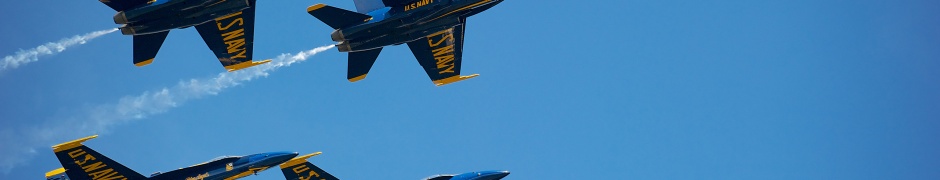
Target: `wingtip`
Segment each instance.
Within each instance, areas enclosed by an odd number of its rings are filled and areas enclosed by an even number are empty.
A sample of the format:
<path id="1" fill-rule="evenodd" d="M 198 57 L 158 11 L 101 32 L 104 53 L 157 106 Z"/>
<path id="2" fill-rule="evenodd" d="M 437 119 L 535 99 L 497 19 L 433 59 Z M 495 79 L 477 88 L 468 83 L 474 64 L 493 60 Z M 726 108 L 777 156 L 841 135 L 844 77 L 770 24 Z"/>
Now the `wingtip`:
<path id="1" fill-rule="evenodd" d="M 229 71 L 227 72 L 232 72 L 243 69 L 271 62 L 271 59 L 266 59 L 268 60 L 257 61 L 259 62 L 251 61 L 251 60 L 240 63 L 239 64 L 231 65 L 224 67 Z"/>
<path id="2" fill-rule="evenodd" d="M 326 6 L 325 4 L 319 3 L 320 4 L 316 4 L 308 7 L 307 10 L 309 12 L 311 12 Z"/>
<path id="3" fill-rule="evenodd" d="M 322 154 L 322 152 L 313 152 L 315 153 L 308 154 L 301 156 L 296 157 L 291 159 L 286 162 L 282 163 L 280 166 L 282 169 L 287 168 L 306 162 L 306 159 L 311 158 L 309 157 L 316 156 Z"/>
<path id="4" fill-rule="evenodd" d="M 471 74 L 473 75 L 463 76 L 459 75 L 450 77 L 443 79 L 433 81 L 433 83 L 437 86 L 441 86 L 457 82 L 473 78 L 479 76 L 479 74 Z"/>
<path id="5" fill-rule="evenodd" d="M 54 152 L 59 152 L 65 150 L 71 149 L 79 146 L 84 142 L 88 140 L 93 139 L 98 137 L 98 135 L 94 135 L 86 137 L 67 142 L 52 146 Z"/>
<path id="6" fill-rule="evenodd" d="M 55 169 L 46 173 L 45 175 L 47 179 L 48 179 L 54 176 L 65 172 L 65 169 L 60 167 L 61 168 Z"/>
<path id="7" fill-rule="evenodd" d="M 148 65 L 152 63 L 154 59 L 155 58 L 152 58 L 147 60 L 139 62 L 138 62 L 134 64 L 135 66 L 140 67 Z"/>
<path id="8" fill-rule="evenodd" d="M 364 79 L 365 77 L 366 79 L 367 74 L 365 74 L 355 77 L 347 79 L 351 82 L 356 82 Z"/>
<path id="9" fill-rule="evenodd" d="M 313 153 L 312 153 L 300 156 L 293 158 L 294 159 L 308 159 L 308 158 L 322 154 L 322 152 L 315 152 Z"/>

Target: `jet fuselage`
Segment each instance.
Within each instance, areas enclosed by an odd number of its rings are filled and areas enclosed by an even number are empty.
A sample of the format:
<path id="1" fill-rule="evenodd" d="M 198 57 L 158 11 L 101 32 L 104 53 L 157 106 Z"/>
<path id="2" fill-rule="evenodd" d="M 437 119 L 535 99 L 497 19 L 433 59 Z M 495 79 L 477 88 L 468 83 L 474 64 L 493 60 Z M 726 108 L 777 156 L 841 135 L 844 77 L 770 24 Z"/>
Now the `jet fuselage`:
<path id="1" fill-rule="evenodd" d="M 416 40 L 437 32 L 457 26 L 467 17 L 486 10 L 503 1 L 504 0 L 417 0 L 413 2 L 401 5 L 393 5 L 367 13 L 373 18 L 361 24 L 336 30 L 330 35 L 334 41 L 341 42 L 337 45 L 339 52 L 353 52 L 369 50 L 391 45 L 398 45 Z"/>
<path id="2" fill-rule="evenodd" d="M 508 171 L 480 171 L 478 172 L 472 172 L 455 175 L 438 175 L 427 178 L 424 180 L 500 180 L 505 177 L 511 173 Z"/>
<path id="3" fill-rule="evenodd" d="M 299 154 L 295 152 L 271 152 L 269 153 L 262 153 L 243 156 L 236 156 L 217 158 L 204 163 L 163 173 L 156 173 L 151 175 L 150 179 L 168 179 L 191 180 L 229 180 L 236 179 L 251 175 L 265 170 L 271 167 L 274 167 L 291 159 Z"/>
<path id="4" fill-rule="evenodd" d="M 127 10 L 118 12 L 114 17 L 115 24 L 124 24 L 120 29 L 123 35 L 143 35 L 167 31 L 178 28 L 180 29 L 201 24 L 249 8 L 252 2 L 248 0 L 156 0 L 149 3 Z"/>
<path id="5" fill-rule="evenodd" d="M 451 180 L 499 180 L 511 174 L 507 171 L 479 171 L 481 172 L 476 172 L 466 173 L 454 176 Z"/>

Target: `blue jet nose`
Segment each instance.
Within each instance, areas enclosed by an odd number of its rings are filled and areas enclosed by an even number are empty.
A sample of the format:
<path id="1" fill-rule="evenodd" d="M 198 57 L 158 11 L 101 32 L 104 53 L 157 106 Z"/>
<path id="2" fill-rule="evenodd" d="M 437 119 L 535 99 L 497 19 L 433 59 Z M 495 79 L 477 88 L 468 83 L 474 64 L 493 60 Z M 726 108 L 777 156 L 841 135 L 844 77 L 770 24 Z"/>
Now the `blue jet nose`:
<path id="1" fill-rule="evenodd" d="M 509 175 L 511 173 L 508 171 L 498 171 L 496 172 L 491 172 L 491 174 L 487 175 L 484 176 L 488 177 L 483 179 L 492 180 L 499 180 Z"/>
<path id="2" fill-rule="evenodd" d="M 274 166 L 285 162 L 297 156 L 300 153 L 294 152 L 272 152 L 266 154 L 265 161 L 267 165 L 272 166 Z"/>
<path id="3" fill-rule="evenodd" d="M 277 153 L 274 153 L 275 158 L 281 163 L 285 162 L 295 157 L 300 153 L 297 152 L 281 152 Z"/>
<path id="4" fill-rule="evenodd" d="M 508 171 L 480 171 L 482 172 L 477 172 L 476 175 L 478 177 L 470 178 L 473 180 L 499 180 L 509 175 L 511 173 Z"/>

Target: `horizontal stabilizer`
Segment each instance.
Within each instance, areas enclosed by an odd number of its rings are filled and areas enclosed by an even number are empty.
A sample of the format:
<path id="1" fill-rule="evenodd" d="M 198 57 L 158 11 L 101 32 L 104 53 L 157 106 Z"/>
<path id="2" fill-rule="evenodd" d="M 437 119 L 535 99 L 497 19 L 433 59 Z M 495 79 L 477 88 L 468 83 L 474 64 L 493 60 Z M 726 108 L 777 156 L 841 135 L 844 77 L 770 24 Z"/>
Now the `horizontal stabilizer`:
<path id="1" fill-rule="evenodd" d="M 111 8 L 116 11 L 124 11 L 135 7 L 141 5 L 148 3 L 148 2 L 152 0 L 98 0 Z"/>
<path id="2" fill-rule="evenodd" d="M 330 6 L 323 4 L 317 4 L 307 8 L 308 13 L 315 17 L 334 29 L 339 29 L 350 26 L 363 23 L 371 19 L 371 16 L 338 8 Z"/>
<path id="3" fill-rule="evenodd" d="M 364 79 L 374 64 L 376 60 L 382 49 L 383 48 L 378 48 L 373 50 L 354 52 L 350 52 L 348 56 L 348 66 L 347 79 L 351 82 L 355 82 Z"/>
<path id="4" fill-rule="evenodd" d="M 151 63 L 161 47 L 170 31 L 166 31 L 157 33 L 142 35 L 137 35 L 133 36 L 133 63 L 138 67 L 147 65 Z"/>
<path id="5" fill-rule="evenodd" d="M 281 170 L 285 176 L 286 180 L 306 180 L 310 179 L 325 180 L 339 180 L 337 178 L 309 162 L 307 159 L 313 156 L 321 154 L 321 152 L 312 153 L 294 158 L 280 165 Z"/>

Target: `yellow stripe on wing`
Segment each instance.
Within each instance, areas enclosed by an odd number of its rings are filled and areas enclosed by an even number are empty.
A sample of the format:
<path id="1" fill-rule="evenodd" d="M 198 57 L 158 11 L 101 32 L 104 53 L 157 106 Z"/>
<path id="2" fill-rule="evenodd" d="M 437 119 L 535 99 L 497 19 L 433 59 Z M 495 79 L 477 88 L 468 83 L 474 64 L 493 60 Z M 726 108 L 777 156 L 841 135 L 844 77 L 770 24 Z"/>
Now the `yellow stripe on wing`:
<path id="1" fill-rule="evenodd" d="M 318 4 L 310 6 L 307 9 L 308 12 L 314 11 L 321 8 L 327 6 L 324 4 Z"/>
<path id="2" fill-rule="evenodd" d="M 297 157 L 294 158 L 280 165 L 280 166 L 282 169 L 287 168 L 306 162 L 306 159 L 310 158 L 310 157 L 322 154 L 322 152 L 317 152 L 313 153 Z"/>
<path id="3" fill-rule="evenodd" d="M 469 79 L 473 78 L 478 76 L 480 74 L 471 74 L 473 75 L 465 76 L 458 75 L 446 78 L 433 81 L 433 83 L 437 86 L 441 86 Z"/>
<path id="4" fill-rule="evenodd" d="M 243 62 L 238 64 L 226 66 L 224 67 L 230 72 L 231 72 L 247 68 L 271 62 L 271 61 L 269 58 L 268 60 L 264 60 L 259 62 L 254 62 L 251 60 Z"/>
<path id="5" fill-rule="evenodd" d="M 135 66 L 140 67 L 145 66 L 151 64 L 154 59 L 155 58 L 152 58 L 141 62 L 135 63 Z"/>
<path id="6" fill-rule="evenodd" d="M 91 136 L 90 136 L 78 139 L 60 144 L 52 146 L 54 152 L 58 152 L 74 148 L 82 145 L 81 143 L 88 140 L 98 137 L 98 135 L 93 135 Z"/>
<path id="7" fill-rule="evenodd" d="M 367 74 L 364 74 L 353 78 L 347 79 L 351 82 L 356 82 L 361 80 L 365 78 L 366 78 Z"/>
<path id="8" fill-rule="evenodd" d="M 65 169 L 63 168 L 59 168 L 48 172 L 45 174 L 47 179 L 51 178 L 51 177 L 65 172 Z"/>

